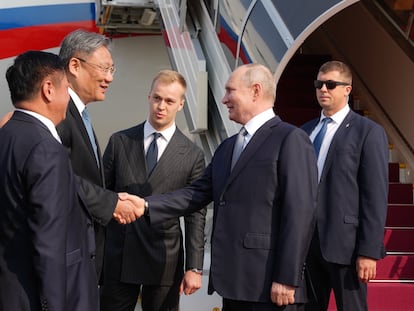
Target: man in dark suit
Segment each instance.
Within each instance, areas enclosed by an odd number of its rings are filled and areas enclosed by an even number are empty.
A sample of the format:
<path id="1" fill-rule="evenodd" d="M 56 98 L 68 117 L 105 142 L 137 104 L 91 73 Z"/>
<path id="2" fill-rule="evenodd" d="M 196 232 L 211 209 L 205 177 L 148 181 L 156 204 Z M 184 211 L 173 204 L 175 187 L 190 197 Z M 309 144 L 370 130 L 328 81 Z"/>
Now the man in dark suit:
<path id="1" fill-rule="evenodd" d="M 15 111 L 11 118 L 0 131 L 0 197 L 0 310 L 36 311 L 41 310 L 99 310 L 98 290 L 94 262 L 92 255 L 95 251 L 94 234 L 92 227 L 92 219 L 78 195 L 77 186 L 66 150 L 61 144 L 55 126 L 64 118 L 69 97 L 68 92 L 68 84 L 63 63 L 57 55 L 45 52 L 29 51 L 18 56 L 12 66 L 8 68 L 6 75 Z"/>
<path id="2" fill-rule="evenodd" d="M 352 75 L 348 66 L 342 62 L 331 61 L 322 65 L 315 81 L 316 95 L 322 110 L 320 118 L 314 119 L 303 126 L 314 143 L 318 155 L 319 187 L 317 205 L 317 225 L 312 242 L 307 262 L 315 294 L 316 300 L 306 306 L 306 310 L 327 310 L 331 289 L 334 291 L 338 311 L 358 311 L 367 310 L 367 282 L 375 278 L 377 260 L 384 256 L 383 238 L 387 207 L 388 177 L 388 161 L 387 138 L 382 127 L 372 121 L 353 112 L 348 105 L 348 98 L 352 88 Z M 327 121 L 323 141 L 319 134 Z"/>
<path id="3" fill-rule="evenodd" d="M 204 231 L 206 208 L 185 216 L 185 273 L 183 278 L 184 258 L 182 236 L 179 217 L 151 226 L 144 217 L 125 227 L 113 221 L 108 226 L 104 271 L 105 278 L 101 298 L 101 310 L 116 311 L 134 311 L 142 284 L 142 310 L 147 311 L 179 311 L 179 293 L 191 294 L 201 287 L 201 283 L 204 251 Z M 184 77 L 176 71 L 164 70 L 159 72 L 153 80 L 148 97 L 149 107 L 149 115 L 146 122 L 114 134 L 110 139 L 103 158 L 108 189 L 123 191 L 141 196 L 146 196 L 175 190 L 188 185 L 202 174 L 205 164 L 203 152 L 178 129 L 175 124 L 176 113 L 183 109 L 186 84 Z M 157 151 L 154 162 L 156 167 L 151 168 L 152 145 Z M 154 134 L 161 134 L 154 141 Z"/>
<path id="4" fill-rule="evenodd" d="M 304 265 L 314 221 L 317 180 L 316 162 L 313 147 L 305 132 L 280 120 L 273 112 L 276 83 L 269 69 L 259 64 L 248 64 L 237 68 L 231 75 L 226 84 L 223 104 L 227 106 L 230 119 L 243 125 L 241 133 L 225 140 L 217 149 L 211 162 L 202 176 L 189 186 L 168 194 L 152 196 L 138 202 L 143 212 L 143 205 L 152 224 L 156 224 L 169 218 L 197 210 L 214 200 L 213 228 L 211 240 L 211 262 L 209 284 L 209 293 L 215 291 L 223 297 L 223 311 L 250 311 L 301 310 L 306 302 L 304 272 Z M 240 147 L 242 151 L 238 160 L 236 156 Z"/>
<path id="5" fill-rule="evenodd" d="M 134 208 L 130 202 L 120 200 L 117 193 L 106 190 L 100 148 L 90 122 L 86 106 L 91 102 L 104 100 L 106 91 L 113 79 L 113 74 L 115 70 L 111 54 L 111 42 L 109 38 L 99 34 L 81 30 L 77 30 L 67 35 L 62 42 L 59 55 L 65 63 L 69 86 L 70 101 L 67 110 L 66 119 L 57 126 L 57 130 L 62 140 L 63 145 L 67 147 L 75 174 L 80 177 L 79 182 L 88 207 L 94 219 L 94 225 L 96 237 L 96 264 L 98 279 L 99 281 L 102 269 L 105 238 L 105 226 L 114 215 L 121 223 L 129 223 L 135 220 Z"/>

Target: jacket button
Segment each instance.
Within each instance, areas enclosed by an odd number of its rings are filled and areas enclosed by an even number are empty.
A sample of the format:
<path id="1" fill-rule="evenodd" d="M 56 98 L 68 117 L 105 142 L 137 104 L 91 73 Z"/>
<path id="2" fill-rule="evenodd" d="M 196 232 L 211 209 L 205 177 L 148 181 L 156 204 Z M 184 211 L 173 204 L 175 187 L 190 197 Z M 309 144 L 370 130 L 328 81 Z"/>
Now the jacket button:
<path id="1" fill-rule="evenodd" d="M 97 257 L 95 256 L 97 255 L 93 254 L 89 257 L 93 260 Z"/>
<path id="2" fill-rule="evenodd" d="M 226 202 L 224 201 L 220 201 L 219 204 L 219 206 L 225 206 Z"/>

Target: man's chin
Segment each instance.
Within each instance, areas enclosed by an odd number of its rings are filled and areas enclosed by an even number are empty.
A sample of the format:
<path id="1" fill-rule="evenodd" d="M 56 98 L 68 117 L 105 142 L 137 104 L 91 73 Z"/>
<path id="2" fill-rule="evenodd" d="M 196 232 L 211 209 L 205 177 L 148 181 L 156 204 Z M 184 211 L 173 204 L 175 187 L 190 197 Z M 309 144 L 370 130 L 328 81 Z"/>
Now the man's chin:
<path id="1" fill-rule="evenodd" d="M 104 101 L 106 97 L 107 96 L 100 94 L 102 95 L 97 96 L 94 101 Z"/>

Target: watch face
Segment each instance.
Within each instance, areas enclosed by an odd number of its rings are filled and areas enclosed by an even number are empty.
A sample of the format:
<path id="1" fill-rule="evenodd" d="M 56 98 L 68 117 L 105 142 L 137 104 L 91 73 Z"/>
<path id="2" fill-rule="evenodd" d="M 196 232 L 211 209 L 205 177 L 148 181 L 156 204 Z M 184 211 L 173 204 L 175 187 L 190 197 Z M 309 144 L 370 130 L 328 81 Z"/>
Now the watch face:
<path id="1" fill-rule="evenodd" d="M 191 271 L 197 273 L 198 274 L 202 274 L 203 271 L 201 269 L 193 268 L 192 267 Z"/>

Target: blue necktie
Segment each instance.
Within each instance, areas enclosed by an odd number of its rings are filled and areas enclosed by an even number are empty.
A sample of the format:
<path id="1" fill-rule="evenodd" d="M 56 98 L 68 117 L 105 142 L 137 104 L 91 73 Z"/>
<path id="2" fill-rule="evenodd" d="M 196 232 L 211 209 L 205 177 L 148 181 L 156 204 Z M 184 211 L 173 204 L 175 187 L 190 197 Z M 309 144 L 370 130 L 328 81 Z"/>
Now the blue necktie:
<path id="1" fill-rule="evenodd" d="M 157 163 L 158 159 L 158 152 L 157 139 L 163 135 L 159 134 L 161 133 L 155 132 L 151 135 L 153 135 L 153 139 L 148 148 L 146 156 L 147 168 L 148 175 L 150 175 L 152 172 Z"/>
<path id="2" fill-rule="evenodd" d="M 316 156 L 316 158 L 318 158 L 320 150 L 324 137 L 326 133 L 327 128 L 327 124 L 331 122 L 332 120 L 331 118 L 327 117 L 322 120 L 322 126 L 320 130 L 315 137 L 313 142 L 315 150 Z"/>
<path id="3" fill-rule="evenodd" d="M 85 108 L 82 112 L 82 118 L 89 137 L 94 153 L 98 167 L 100 162 L 99 161 L 97 149 L 97 145 L 95 139 L 94 133 L 92 128 L 88 111 L 86 107 Z"/>
<path id="4" fill-rule="evenodd" d="M 233 151 L 232 161 L 231 166 L 231 170 L 233 170 L 233 168 L 237 162 L 243 150 L 244 145 L 244 141 L 245 137 L 248 133 L 246 129 L 243 127 L 242 127 L 237 136 Z"/>

